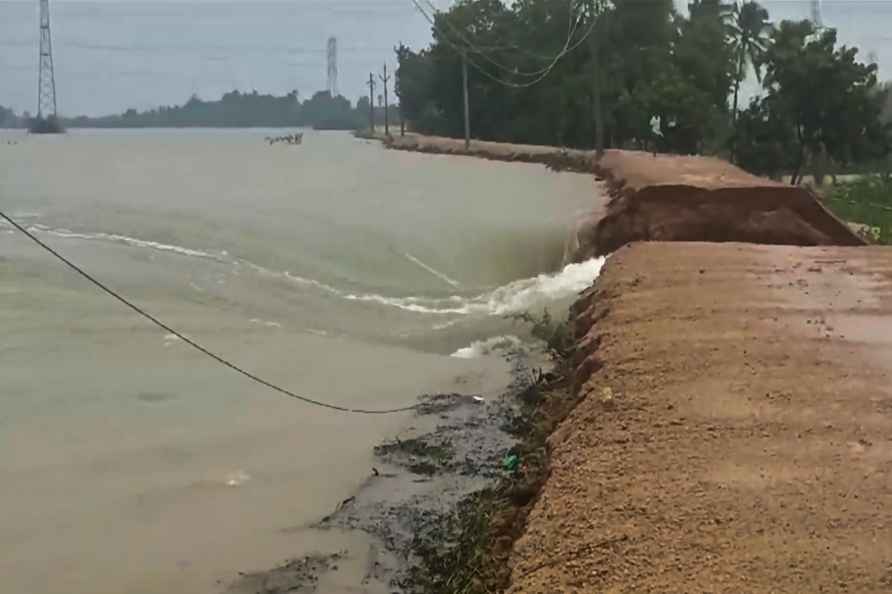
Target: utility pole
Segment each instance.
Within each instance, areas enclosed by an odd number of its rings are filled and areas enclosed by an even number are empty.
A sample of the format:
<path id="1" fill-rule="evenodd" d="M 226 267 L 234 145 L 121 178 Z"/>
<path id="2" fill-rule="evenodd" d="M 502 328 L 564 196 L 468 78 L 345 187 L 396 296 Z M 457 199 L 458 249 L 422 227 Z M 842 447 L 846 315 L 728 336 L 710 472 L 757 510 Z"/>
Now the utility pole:
<path id="1" fill-rule="evenodd" d="M 374 76 L 370 71 L 368 84 L 369 88 L 369 119 L 370 131 L 373 136 L 375 131 L 374 110 L 374 89 L 375 85 Z"/>
<path id="2" fill-rule="evenodd" d="M 401 137 L 405 136 L 405 122 L 402 110 L 402 103 L 400 79 L 400 72 L 406 46 L 400 41 L 399 46 L 395 50 L 398 57 L 398 65 L 397 69 L 394 73 L 394 93 L 398 100 L 398 105 L 397 112 L 399 117 L 400 129 L 400 135 Z"/>
<path id="3" fill-rule="evenodd" d="M 387 67 L 384 63 L 383 72 L 383 76 L 380 77 L 382 82 L 384 86 L 384 108 L 385 130 L 385 136 L 389 138 L 389 126 L 388 89 L 387 85 L 390 78 L 387 73 Z"/>
<path id="4" fill-rule="evenodd" d="M 463 89 L 464 119 L 465 149 L 467 152 L 470 148 L 470 130 L 469 107 L 468 77 L 467 64 L 467 54 L 466 51 L 462 53 L 462 67 Z"/>
<path id="5" fill-rule="evenodd" d="M 601 76 L 600 49 L 602 33 L 605 29 L 602 22 L 605 17 L 598 8 L 599 0 L 591 0 L 591 18 L 598 19 L 594 26 L 594 34 L 589 37 L 591 55 L 593 64 L 592 71 L 593 117 L 595 125 L 595 146 L 597 157 L 603 156 L 604 150 L 604 132 L 601 90 Z"/>

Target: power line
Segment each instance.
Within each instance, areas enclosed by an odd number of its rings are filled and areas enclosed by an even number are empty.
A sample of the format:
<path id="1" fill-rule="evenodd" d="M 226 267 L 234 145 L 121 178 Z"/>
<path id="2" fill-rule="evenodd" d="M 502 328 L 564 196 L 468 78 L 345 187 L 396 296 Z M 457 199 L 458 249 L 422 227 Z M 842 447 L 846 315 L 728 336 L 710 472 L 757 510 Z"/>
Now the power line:
<path id="1" fill-rule="evenodd" d="M 158 327 L 175 336 L 191 347 L 224 366 L 255 382 L 281 394 L 301 401 L 307 404 L 341 412 L 358 414 L 373 415 L 391 414 L 411 411 L 417 409 L 419 405 L 414 405 L 390 409 L 369 409 L 353 408 L 327 403 L 304 396 L 270 382 L 244 369 L 189 338 L 183 334 L 131 302 L 104 284 L 42 241 L 23 226 L 0 210 L 0 218 L 4 219 L 16 229 L 78 274 L 100 289 L 104 292 Z"/>
<path id="2" fill-rule="evenodd" d="M 449 29 L 450 29 L 470 48 L 491 64 L 507 72 L 516 76 L 537 77 L 550 68 L 547 66 L 535 71 L 528 72 L 524 71 L 519 71 L 516 67 L 506 66 L 487 55 L 487 51 L 498 51 L 498 47 L 491 47 L 486 50 L 477 45 L 456 26 L 451 21 L 448 17 L 443 19 Z M 572 41 L 573 36 L 578 28 L 579 23 L 579 19 L 574 19 L 573 0 L 568 0 L 568 16 L 567 37 L 563 47 L 555 56 L 551 56 L 544 59 L 550 62 L 557 56 L 561 56 L 565 54 Z M 431 0 L 424 0 L 427 5 L 434 15 L 439 10 L 432 4 Z M 503 46 L 503 49 L 510 49 L 510 46 Z"/>
<path id="3" fill-rule="evenodd" d="M 419 4 L 418 0 L 410 0 L 418 12 L 423 15 L 446 44 L 463 56 L 479 72 L 494 82 L 510 88 L 529 88 L 544 80 L 553 70 L 559 61 L 567 54 L 579 47 L 593 32 L 597 20 L 593 18 L 592 23 L 581 39 L 556 55 L 552 61 L 539 76 L 532 80 L 519 83 L 506 80 L 491 73 L 469 57 L 467 48 L 460 47 L 450 39 L 438 26 L 434 18 Z"/>

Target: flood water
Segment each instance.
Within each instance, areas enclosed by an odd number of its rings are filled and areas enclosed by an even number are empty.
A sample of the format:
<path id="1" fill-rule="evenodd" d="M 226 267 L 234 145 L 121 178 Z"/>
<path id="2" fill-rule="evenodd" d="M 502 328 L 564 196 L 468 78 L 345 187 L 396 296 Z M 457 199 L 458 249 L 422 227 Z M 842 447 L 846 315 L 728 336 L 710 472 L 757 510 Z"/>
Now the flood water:
<path id="1" fill-rule="evenodd" d="M 591 176 L 549 173 L 544 167 L 397 152 L 338 133 L 306 133 L 303 146 L 265 145 L 266 131 L 77 131 L 57 138 L 0 133 L 0 209 L 17 218 L 43 240 L 164 321 L 250 371 L 312 398 L 354 407 L 385 408 L 412 404 L 419 394 L 461 391 L 496 396 L 508 383 L 507 365 L 485 346 L 508 334 L 526 340 L 522 328 L 504 316 L 548 307 L 557 312 L 598 274 L 599 261 L 563 267 L 563 244 L 575 215 L 594 208 L 599 199 Z M 307 528 L 358 487 L 373 466 L 372 447 L 405 427 L 410 415 L 355 416 L 308 406 L 246 380 L 146 322 L 61 265 L 7 225 L 1 225 L 0 242 L 0 575 L 9 594 L 101 594 L 222 591 L 239 571 L 266 569 L 292 556 L 353 545 L 358 536 L 319 532 Z"/>

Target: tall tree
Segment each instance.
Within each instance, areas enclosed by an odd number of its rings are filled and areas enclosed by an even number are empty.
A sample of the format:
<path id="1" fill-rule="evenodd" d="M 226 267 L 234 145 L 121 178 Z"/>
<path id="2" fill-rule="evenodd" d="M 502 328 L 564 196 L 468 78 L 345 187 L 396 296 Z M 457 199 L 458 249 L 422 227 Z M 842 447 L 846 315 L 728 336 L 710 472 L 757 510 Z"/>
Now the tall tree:
<path id="1" fill-rule="evenodd" d="M 429 52 L 425 51 L 415 53 L 407 46 L 401 44 L 396 50 L 398 65 L 395 81 L 395 91 L 399 99 L 401 112 L 405 118 L 413 122 L 421 123 L 425 111 L 434 99 L 431 97 L 433 69 L 430 60 Z"/>
<path id="2" fill-rule="evenodd" d="M 683 76 L 692 81 L 695 86 L 708 94 L 713 105 L 723 113 L 727 111 L 727 98 L 732 88 L 735 69 L 734 53 L 728 43 L 728 35 L 733 12 L 733 7 L 718 0 L 694 0 L 688 4 L 689 19 L 678 18 L 679 35 L 674 50 L 675 59 Z"/>
<path id="3" fill-rule="evenodd" d="M 799 183 L 807 157 L 828 156 L 840 164 L 869 160 L 888 154 L 890 147 L 890 125 L 882 123 L 880 119 L 886 95 L 878 84 L 876 64 L 863 64 L 857 60 L 857 48 L 836 47 L 837 37 L 834 29 L 817 30 L 810 21 L 784 22 L 775 30 L 772 43 L 765 55 L 766 72 L 763 85 L 768 92 L 765 102 L 771 109 L 784 114 L 796 136 L 796 159 L 791 183 Z"/>
<path id="4" fill-rule="evenodd" d="M 683 153 L 700 153 L 707 149 L 716 150 L 725 144 L 729 133 L 727 119 L 728 97 L 732 87 L 734 72 L 733 54 L 727 43 L 727 22 L 731 14 L 731 7 L 718 0 L 693 0 L 689 5 L 689 18 L 675 16 L 676 36 L 672 46 L 671 60 L 655 76 L 652 83 L 655 104 L 659 107 L 661 150 Z"/>
<path id="5" fill-rule="evenodd" d="M 881 117 L 884 122 L 888 123 L 892 123 L 892 82 L 885 82 L 882 91 L 886 94 L 886 99 Z"/>
<path id="6" fill-rule="evenodd" d="M 748 108 L 741 110 L 735 123 L 735 134 L 734 141 L 736 162 L 749 171 L 759 175 L 766 175 L 779 180 L 783 172 L 792 170 L 796 165 L 797 148 L 795 135 L 787 114 L 776 101 L 758 97 L 752 99 Z"/>
<path id="7" fill-rule="evenodd" d="M 676 16 L 672 0 L 615 0 L 609 14 L 609 24 L 601 57 L 604 67 L 601 80 L 605 103 L 605 125 L 610 146 L 634 146 L 642 148 L 652 134 L 651 118 L 660 113 L 659 96 L 655 89 L 660 75 L 672 69 L 672 52 L 677 33 L 675 25 Z"/>
<path id="8" fill-rule="evenodd" d="M 419 52 L 398 49 L 400 99 L 407 117 L 420 132 L 460 137 L 463 132 L 461 55 L 468 54 L 472 130 L 475 137 L 495 140 L 580 147 L 654 148 L 679 153 L 721 152 L 727 145 L 732 126 L 738 118 L 740 86 L 752 69 L 761 80 L 766 95 L 746 108 L 746 121 L 735 127 L 735 141 L 741 138 L 741 159 L 764 171 L 799 169 L 806 155 L 825 149 L 838 162 L 862 160 L 885 150 L 882 131 L 875 126 L 883 96 L 875 82 L 875 68 L 858 64 L 851 49 L 835 47 L 835 35 L 828 47 L 826 33 L 786 28 L 782 35 L 772 29 L 765 9 L 752 0 L 737 6 L 729 0 L 690 0 L 688 15 L 676 14 L 673 0 L 456 0 L 450 9 L 436 14 L 432 46 Z M 563 54 L 568 36 L 573 50 Z M 762 159 L 767 144 L 772 159 Z M 651 122 L 659 122 L 656 135 Z"/>
<path id="9" fill-rule="evenodd" d="M 772 27 L 767 10 L 753 0 L 749 0 L 741 4 L 735 2 L 733 9 L 733 21 L 731 28 L 733 39 L 732 45 L 736 59 L 736 67 L 734 83 L 732 113 L 732 121 L 736 120 L 738 111 L 738 102 L 740 86 L 745 79 L 750 66 L 753 70 L 759 83 L 761 83 L 762 60 L 769 44 Z"/>

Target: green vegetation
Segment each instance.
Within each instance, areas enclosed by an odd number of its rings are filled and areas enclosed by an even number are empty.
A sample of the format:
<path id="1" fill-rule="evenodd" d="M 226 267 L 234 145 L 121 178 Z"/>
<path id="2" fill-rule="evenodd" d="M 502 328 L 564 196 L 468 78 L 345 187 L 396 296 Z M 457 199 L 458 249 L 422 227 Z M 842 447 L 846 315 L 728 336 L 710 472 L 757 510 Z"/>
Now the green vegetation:
<path id="1" fill-rule="evenodd" d="M 183 106 L 163 107 L 143 112 L 131 109 L 119 115 L 90 118 L 85 116 L 64 120 L 68 127 L 123 128 L 160 127 L 282 127 L 309 126 L 319 129 L 331 129 L 352 130 L 368 126 L 369 114 L 368 98 L 362 98 L 355 107 L 343 96 L 332 97 L 327 91 L 316 92 L 311 98 L 301 102 L 296 91 L 281 97 L 253 92 L 244 94 L 236 90 L 225 94 L 218 101 L 205 101 L 193 95 Z M 376 120 L 379 116 L 383 120 L 383 109 L 376 109 Z M 392 122 L 396 119 L 392 113 Z"/>
<path id="2" fill-rule="evenodd" d="M 0 105 L 0 128 L 16 128 L 21 126 L 20 122 L 13 110 Z"/>
<path id="3" fill-rule="evenodd" d="M 397 49 L 399 93 L 405 117 L 421 132 L 457 137 L 463 135 L 463 107 L 461 87 L 461 53 L 466 53 L 470 67 L 471 125 L 475 137 L 500 141 L 592 148 L 601 135 L 605 146 L 688 154 L 715 154 L 732 159 L 753 172 L 766 175 L 793 174 L 795 184 L 807 170 L 822 175 L 886 159 L 892 147 L 892 130 L 881 114 L 892 115 L 889 93 L 876 79 L 876 65 L 859 62 L 857 49 L 838 45 L 834 29 L 817 29 L 809 22 L 784 22 L 772 27 L 767 10 L 755 2 L 725 3 L 720 0 L 691 0 L 686 16 L 675 11 L 672 0 L 582 0 L 570 4 L 565 0 L 458 0 L 448 11 L 433 14 L 433 44 L 417 52 L 403 46 Z M 742 83 L 753 72 L 762 90 L 743 110 L 738 107 Z M 550 59 L 560 54 L 569 31 L 572 49 L 549 70 Z"/>
<path id="4" fill-rule="evenodd" d="M 770 42 L 770 34 L 771 28 L 768 11 L 755 2 L 747 2 L 741 5 L 735 3 L 733 9 L 734 21 L 730 26 L 736 63 L 732 109 L 732 116 L 736 119 L 738 111 L 740 86 L 746 78 L 748 68 L 752 69 L 757 79 L 761 83 L 762 62 Z"/>
<path id="5" fill-rule="evenodd" d="M 883 175 L 867 175 L 856 180 L 835 185 L 826 193 L 825 202 L 840 218 L 865 226 L 858 231 L 871 241 L 892 245 L 892 175 Z"/>
<path id="6" fill-rule="evenodd" d="M 236 90 L 225 94 L 217 101 L 205 101 L 194 95 L 181 106 L 166 106 L 141 112 L 130 108 L 122 114 L 98 117 L 81 116 L 72 118 L 61 118 L 62 125 L 69 128 L 113 128 L 218 127 L 295 127 L 302 126 L 328 130 L 353 130 L 369 127 L 369 98 L 361 97 L 355 107 L 343 96 L 332 97 L 327 91 L 321 91 L 301 102 L 296 91 L 280 97 L 268 94 L 242 93 Z M 0 127 L 26 127 L 29 116 L 17 117 L 12 110 L 0 107 Z M 399 107 L 391 106 L 389 112 L 390 122 L 399 125 Z M 374 109 L 375 124 L 384 124 L 384 108 L 378 107 Z"/>
<path id="7" fill-rule="evenodd" d="M 528 325 L 532 336 L 543 342 L 549 354 L 557 361 L 568 357 L 574 346 L 574 342 L 568 322 L 554 319 L 548 310 L 544 309 L 541 316 L 527 311 L 506 316 L 515 322 Z"/>
<path id="8" fill-rule="evenodd" d="M 883 122 L 892 122 L 892 82 L 888 82 L 884 84 L 883 88 L 886 98 L 886 100 L 881 117 Z"/>
<path id="9" fill-rule="evenodd" d="M 799 184 L 808 164 L 819 183 L 829 169 L 843 170 L 855 164 L 873 162 L 888 156 L 892 142 L 889 123 L 882 123 L 881 115 L 888 93 L 876 82 L 876 64 L 865 65 L 857 61 L 857 48 L 837 47 L 836 33 L 833 29 L 817 30 L 809 21 L 783 22 L 773 31 L 772 40 L 763 58 L 765 73 L 763 84 L 766 94 L 754 100 L 739 119 L 737 144 L 739 161 L 744 166 L 759 173 L 776 174 L 782 171 L 792 172 L 792 184 Z"/>

